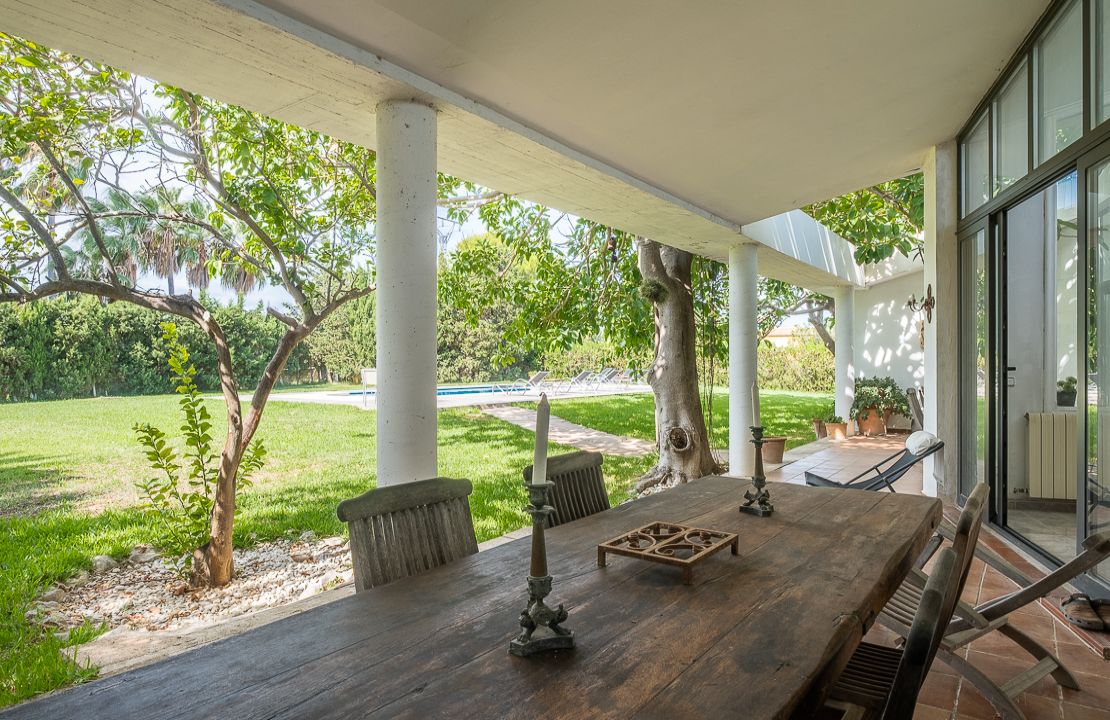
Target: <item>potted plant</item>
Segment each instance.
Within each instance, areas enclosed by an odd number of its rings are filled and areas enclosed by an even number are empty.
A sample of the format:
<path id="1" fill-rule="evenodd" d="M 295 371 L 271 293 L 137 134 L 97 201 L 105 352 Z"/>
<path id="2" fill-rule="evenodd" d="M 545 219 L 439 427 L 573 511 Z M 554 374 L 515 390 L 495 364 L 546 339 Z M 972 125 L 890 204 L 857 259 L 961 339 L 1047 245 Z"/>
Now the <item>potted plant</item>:
<path id="1" fill-rule="evenodd" d="M 825 422 L 823 418 L 812 418 L 811 420 L 814 432 L 817 439 L 823 438 L 827 436 L 827 431 L 825 426 Z"/>
<path id="2" fill-rule="evenodd" d="M 1057 406 L 1064 407 L 1074 407 L 1076 403 L 1077 391 L 1077 378 L 1070 376 L 1065 379 L 1057 382 L 1056 401 Z"/>
<path id="3" fill-rule="evenodd" d="M 830 414 L 824 419 L 823 423 L 828 436 L 832 440 L 845 440 L 847 437 L 847 424 L 843 418 L 834 414 Z"/>
<path id="4" fill-rule="evenodd" d="M 772 436 L 763 438 L 762 453 L 764 462 L 775 464 L 782 463 L 785 450 L 785 445 L 787 438 L 784 436 Z"/>
<path id="5" fill-rule="evenodd" d="M 861 378 L 856 379 L 854 391 L 855 395 L 850 414 L 851 418 L 856 421 L 860 433 L 864 435 L 881 435 L 886 433 L 886 423 L 892 413 L 896 412 L 905 415 L 909 413 L 908 401 L 905 393 L 892 378 Z"/>

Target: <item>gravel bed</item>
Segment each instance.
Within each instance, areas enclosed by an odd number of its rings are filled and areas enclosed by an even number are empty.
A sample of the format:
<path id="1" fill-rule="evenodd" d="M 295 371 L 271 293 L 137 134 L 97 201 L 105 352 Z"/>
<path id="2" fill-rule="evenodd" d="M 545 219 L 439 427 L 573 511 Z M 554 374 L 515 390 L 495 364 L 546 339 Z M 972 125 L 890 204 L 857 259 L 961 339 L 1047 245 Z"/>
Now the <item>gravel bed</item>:
<path id="1" fill-rule="evenodd" d="M 224 588 L 192 590 L 151 548 L 136 546 L 128 559 L 118 563 L 105 555 L 93 558 L 93 573 L 84 572 L 47 590 L 32 606 L 27 619 L 62 633 L 88 622 L 114 629 L 121 627 L 150 631 L 179 630 L 281 605 L 310 596 L 350 580 L 352 576 L 349 546 L 342 537 L 318 539 L 310 531 L 295 539 L 260 543 L 252 548 L 234 551 L 235 578 Z"/>

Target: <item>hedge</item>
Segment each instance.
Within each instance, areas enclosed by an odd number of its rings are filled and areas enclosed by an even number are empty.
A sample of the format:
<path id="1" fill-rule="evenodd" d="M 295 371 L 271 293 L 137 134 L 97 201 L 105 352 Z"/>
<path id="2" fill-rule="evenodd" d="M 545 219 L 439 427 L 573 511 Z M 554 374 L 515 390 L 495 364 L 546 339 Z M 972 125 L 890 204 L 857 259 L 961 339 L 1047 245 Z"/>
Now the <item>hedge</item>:
<path id="1" fill-rule="evenodd" d="M 800 332 L 791 343 L 783 347 L 777 347 L 765 342 L 760 344 L 758 350 L 758 376 L 760 388 L 767 389 L 822 392 L 833 392 L 835 387 L 834 356 L 818 339 L 808 337 Z"/>
<path id="2" fill-rule="evenodd" d="M 119 395 L 164 393 L 173 391 L 165 371 L 165 357 L 159 323 L 168 320 L 176 322 L 183 341 L 198 369 L 197 383 L 206 393 L 219 389 L 213 343 L 192 323 L 124 303 L 104 303 L 90 296 L 73 298 L 61 298 L 20 305 L 0 304 L 0 399 L 10 401 L 66 398 L 108 394 Z M 247 309 L 239 305 L 226 306 L 207 302 L 227 337 L 240 388 L 249 389 L 257 382 L 285 326 L 265 313 L 261 308 Z M 309 350 L 304 344 L 295 351 L 286 368 L 286 377 L 296 376 L 308 370 Z"/>

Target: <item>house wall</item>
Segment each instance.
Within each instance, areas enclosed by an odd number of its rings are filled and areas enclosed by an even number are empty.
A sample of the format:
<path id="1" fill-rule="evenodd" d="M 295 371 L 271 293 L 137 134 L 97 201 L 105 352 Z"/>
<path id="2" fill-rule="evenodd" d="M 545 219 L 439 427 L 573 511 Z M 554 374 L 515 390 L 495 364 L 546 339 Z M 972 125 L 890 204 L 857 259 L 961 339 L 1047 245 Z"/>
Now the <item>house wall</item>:
<path id="1" fill-rule="evenodd" d="M 856 291 L 854 298 L 854 365 L 857 376 L 889 376 L 894 378 L 901 387 L 920 386 L 924 384 L 924 353 L 921 343 L 919 321 L 924 315 L 910 311 L 906 304 L 911 295 L 921 298 L 924 291 L 923 285 L 924 271 L 920 269 L 909 274 Z"/>

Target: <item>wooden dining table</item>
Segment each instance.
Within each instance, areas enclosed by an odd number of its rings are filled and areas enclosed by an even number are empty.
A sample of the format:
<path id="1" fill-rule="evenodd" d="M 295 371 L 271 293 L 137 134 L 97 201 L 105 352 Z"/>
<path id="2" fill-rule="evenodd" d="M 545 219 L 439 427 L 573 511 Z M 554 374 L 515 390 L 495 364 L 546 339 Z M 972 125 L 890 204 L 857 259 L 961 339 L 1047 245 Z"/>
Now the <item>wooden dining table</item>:
<path id="1" fill-rule="evenodd" d="M 910 568 L 941 517 L 941 502 L 928 497 L 770 483 L 775 512 L 767 518 L 737 512 L 746 483 L 732 477 L 709 477 L 546 531 L 554 588 L 548 602 L 565 604 L 576 648 L 522 659 L 507 652 L 525 602 L 530 543 L 526 537 L 422 574 L 330 603 L 146 667 L 86 684 L 10 709 L 3 717 L 56 719 L 287 718 L 788 718 L 820 701 L 829 683 Z M 691 585 L 683 585 L 681 569 L 616 556 L 598 568 L 597 544 L 657 519 L 738 534 L 739 554 L 719 553 L 697 565 Z"/>

